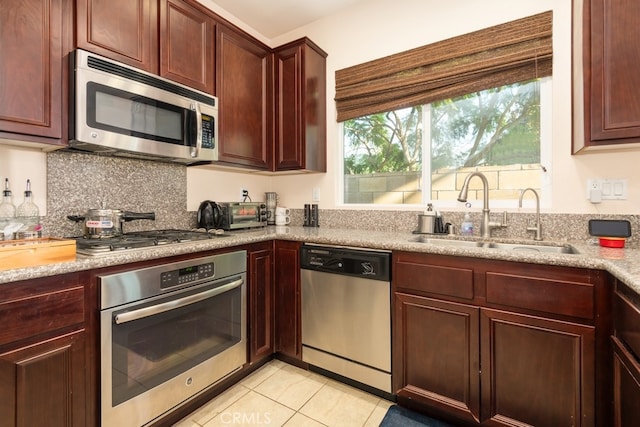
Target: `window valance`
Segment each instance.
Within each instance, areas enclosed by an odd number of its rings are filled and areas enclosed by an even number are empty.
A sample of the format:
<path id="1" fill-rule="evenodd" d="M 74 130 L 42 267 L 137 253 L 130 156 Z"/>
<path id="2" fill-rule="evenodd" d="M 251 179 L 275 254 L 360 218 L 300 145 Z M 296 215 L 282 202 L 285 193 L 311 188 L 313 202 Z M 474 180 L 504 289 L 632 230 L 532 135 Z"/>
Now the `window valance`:
<path id="1" fill-rule="evenodd" d="M 362 116 L 446 99 L 490 88 L 552 75 L 552 11 L 543 13 L 498 25 L 382 58 L 335 71 L 337 120 L 342 121 Z"/>

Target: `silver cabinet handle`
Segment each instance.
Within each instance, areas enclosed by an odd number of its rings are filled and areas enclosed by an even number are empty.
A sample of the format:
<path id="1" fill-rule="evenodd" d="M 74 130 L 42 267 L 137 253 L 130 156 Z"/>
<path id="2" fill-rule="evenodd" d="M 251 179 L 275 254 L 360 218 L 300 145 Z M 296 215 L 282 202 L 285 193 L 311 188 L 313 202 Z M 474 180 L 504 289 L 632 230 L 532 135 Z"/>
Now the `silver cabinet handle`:
<path id="1" fill-rule="evenodd" d="M 231 290 L 240 286 L 245 282 L 242 278 L 221 286 L 196 294 L 184 297 L 177 300 L 171 301 L 148 307 L 128 312 L 117 314 L 114 318 L 115 324 L 121 324 L 140 319 L 172 310 L 204 300 Z"/>
<path id="2" fill-rule="evenodd" d="M 191 108 L 195 110 L 196 118 L 197 130 L 196 139 L 196 143 L 195 147 L 191 146 L 190 154 L 192 158 L 196 158 L 199 156 L 202 145 L 203 132 L 202 129 L 202 119 L 201 110 L 199 105 L 200 104 L 196 102 Z"/>

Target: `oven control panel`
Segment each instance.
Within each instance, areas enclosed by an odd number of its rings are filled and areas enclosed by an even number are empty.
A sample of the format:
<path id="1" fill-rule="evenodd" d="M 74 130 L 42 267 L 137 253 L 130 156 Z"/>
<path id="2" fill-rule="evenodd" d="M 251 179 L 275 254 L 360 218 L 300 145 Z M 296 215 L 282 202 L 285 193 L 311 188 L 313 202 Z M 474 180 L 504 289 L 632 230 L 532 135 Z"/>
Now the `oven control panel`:
<path id="1" fill-rule="evenodd" d="M 167 288 L 186 284 L 199 281 L 203 279 L 214 277 L 214 263 L 206 263 L 204 264 L 188 266 L 174 270 L 163 272 L 161 275 L 161 288 Z"/>

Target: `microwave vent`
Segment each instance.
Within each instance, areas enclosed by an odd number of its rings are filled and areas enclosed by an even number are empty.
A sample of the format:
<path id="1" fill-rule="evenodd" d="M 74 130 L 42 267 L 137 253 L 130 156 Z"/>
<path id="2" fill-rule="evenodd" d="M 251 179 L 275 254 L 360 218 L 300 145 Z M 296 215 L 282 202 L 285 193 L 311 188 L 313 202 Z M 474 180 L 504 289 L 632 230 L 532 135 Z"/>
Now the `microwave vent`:
<path id="1" fill-rule="evenodd" d="M 90 55 L 87 60 L 88 67 L 110 74 L 115 75 L 160 89 L 195 100 L 204 104 L 210 105 L 215 107 L 215 98 L 211 96 L 174 84 L 166 80 L 125 67 L 104 60 Z"/>

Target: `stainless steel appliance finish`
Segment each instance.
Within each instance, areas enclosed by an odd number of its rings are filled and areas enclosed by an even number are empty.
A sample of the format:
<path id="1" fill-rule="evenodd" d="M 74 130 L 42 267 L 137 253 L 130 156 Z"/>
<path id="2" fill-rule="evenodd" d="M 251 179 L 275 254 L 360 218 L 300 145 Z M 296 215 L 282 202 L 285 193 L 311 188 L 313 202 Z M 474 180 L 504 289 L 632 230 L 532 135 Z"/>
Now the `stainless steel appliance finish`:
<path id="1" fill-rule="evenodd" d="M 221 210 L 221 220 L 218 227 L 224 230 L 233 230 L 249 228 L 264 227 L 267 225 L 268 212 L 267 207 L 264 203 L 256 202 L 222 202 L 217 204 Z"/>
<path id="2" fill-rule="evenodd" d="M 130 251 L 143 249 L 158 246 L 182 243 L 201 240 L 214 239 L 227 236 L 218 230 L 179 230 L 170 229 L 166 230 L 160 230 L 142 231 L 122 234 L 120 236 L 97 238 L 76 237 L 77 254 L 95 257 L 121 251 Z"/>
<path id="3" fill-rule="evenodd" d="M 246 363 L 247 346 L 246 327 L 246 250 L 107 275 L 99 277 L 100 296 L 101 412 L 101 426 L 138 427 L 148 423 L 208 388 Z"/>
<path id="4" fill-rule="evenodd" d="M 218 159 L 217 149 L 218 105 L 216 97 L 115 61 L 78 49 L 71 54 L 70 110 L 69 143 L 71 148 L 108 155 L 190 164 L 214 161 Z"/>
<path id="5" fill-rule="evenodd" d="M 302 359 L 307 363 L 382 391 L 391 394 L 391 342 L 390 295 L 390 253 L 382 251 L 371 251 L 312 245 L 303 245 L 301 249 L 302 323 Z"/>

